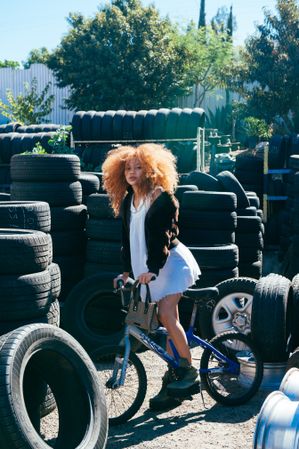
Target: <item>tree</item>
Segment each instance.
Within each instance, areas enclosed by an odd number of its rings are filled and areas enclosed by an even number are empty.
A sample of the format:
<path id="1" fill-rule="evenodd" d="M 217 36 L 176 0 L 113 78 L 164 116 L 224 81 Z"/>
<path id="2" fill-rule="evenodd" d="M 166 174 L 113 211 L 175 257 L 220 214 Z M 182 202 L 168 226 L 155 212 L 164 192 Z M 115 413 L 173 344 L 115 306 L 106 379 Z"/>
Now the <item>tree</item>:
<path id="1" fill-rule="evenodd" d="M 205 27 L 206 25 L 206 21 L 205 4 L 205 0 L 201 0 L 200 5 L 200 11 L 198 24 L 198 28 Z"/>
<path id="2" fill-rule="evenodd" d="M 28 56 L 26 61 L 23 62 L 23 68 L 28 69 L 31 65 L 35 63 L 39 63 L 47 65 L 49 58 L 50 54 L 47 48 L 46 47 L 42 47 L 40 48 L 31 50 Z"/>
<path id="3" fill-rule="evenodd" d="M 28 83 L 24 83 L 25 91 L 24 95 L 20 94 L 14 97 L 12 92 L 9 88 L 6 94 L 7 100 L 7 104 L 0 100 L 0 113 L 11 121 L 14 122 L 19 122 L 26 125 L 32 124 L 36 124 L 47 121 L 44 119 L 52 110 L 52 106 L 54 99 L 54 95 L 47 96 L 51 85 L 50 81 L 40 93 L 37 92 L 37 81 L 34 77 L 30 84 Z"/>
<path id="4" fill-rule="evenodd" d="M 112 3 L 101 8 L 95 17 L 86 19 L 81 14 L 70 14 L 68 19 L 71 29 L 50 57 L 48 66 L 54 71 L 60 86 L 71 86 L 71 96 L 66 102 L 70 108 L 79 109 L 115 109 L 119 108 L 130 109 L 147 108 L 173 105 L 177 96 L 184 94 L 188 91 L 184 68 L 186 61 L 186 53 L 180 42 L 177 29 L 171 23 L 168 18 L 162 20 L 154 6 L 142 7 L 140 0 L 112 0 Z"/>
<path id="5" fill-rule="evenodd" d="M 233 47 L 231 41 L 227 39 L 227 34 L 217 32 L 210 27 L 196 29 L 193 25 L 193 28 L 189 28 L 186 34 L 182 36 L 182 40 L 188 52 L 188 64 L 187 79 L 195 86 L 195 92 L 194 107 L 201 105 L 206 95 L 209 91 L 213 91 L 217 87 L 226 87 L 226 75 L 231 69 L 234 63 L 233 52 Z"/>
<path id="6" fill-rule="evenodd" d="M 3 60 L 5 61 L 0 61 L 0 68 L 6 68 L 8 67 L 13 68 L 15 69 L 20 67 L 20 66 L 19 62 L 10 60 Z"/>
<path id="7" fill-rule="evenodd" d="M 218 8 L 216 15 L 212 18 L 211 23 L 211 25 L 215 32 L 220 33 L 220 34 L 224 32 L 228 34 L 226 35 L 231 37 L 233 33 L 236 29 L 237 28 L 237 24 L 235 16 L 233 16 L 232 6 L 231 5 L 230 10 L 225 6 Z"/>
<path id="8" fill-rule="evenodd" d="M 277 15 L 271 14 L 269 10 L 264 11 L 265 16 L 263 24 L 258 26 L 256 34 L 250 37 L 246 43 L 245 49 L 242 54 L 242 60 L 234 75 L 234 87 L 246 100 L 247 115 L 255 116 L 264 119 L 269 123 L 273 121 L 278 116 L 284 120 L 286 127 L 299 131 L 299 11 L 299 7 L 296 0 L 276 0 Z"/>

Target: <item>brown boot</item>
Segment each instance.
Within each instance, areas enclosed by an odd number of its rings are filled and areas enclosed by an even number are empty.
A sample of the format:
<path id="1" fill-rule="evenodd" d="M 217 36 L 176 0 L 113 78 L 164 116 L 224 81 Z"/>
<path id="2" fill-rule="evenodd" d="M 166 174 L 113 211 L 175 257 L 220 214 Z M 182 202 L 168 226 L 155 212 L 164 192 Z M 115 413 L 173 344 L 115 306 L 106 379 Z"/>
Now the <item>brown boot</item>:
<path id="1" fill-rule="evenodd" d="M 167 386 L 176 380 L 175 372 L 173 368 L 169 368 L 165 373 L 162 379 L 162 386 L 158 394 L 149 400 L 149 409 L 158 411 L 166 409 L 173 408 L 180 405 L 182 401 L 179 399 L 171 397 L 167 394 Z"/>

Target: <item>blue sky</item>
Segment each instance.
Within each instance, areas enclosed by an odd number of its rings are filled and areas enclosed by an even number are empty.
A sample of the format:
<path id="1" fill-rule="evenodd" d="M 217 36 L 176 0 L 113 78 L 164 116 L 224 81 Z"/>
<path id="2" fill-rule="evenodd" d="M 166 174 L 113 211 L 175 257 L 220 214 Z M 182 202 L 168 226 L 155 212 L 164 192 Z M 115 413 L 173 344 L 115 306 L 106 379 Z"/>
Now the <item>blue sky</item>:
<path id="1" fill-rule="evenodd" d="M 30 50 L 44 46 L 52 50 L 58 45 L 62 37 L 68 30 L 68 25 L 65 19 L 69 12 L 79 11 L 86 16 L 92 16 L 103 2 L 98 0 L 0 0 L 0 60 L 8 59 L 20 62 L 26 60 Z M 235 44 L 242 44 L 248 35 L 254 32 L 256 23 L 262 23 L 264 18 L 263 7 L 275 11 L 276 0 L 206 0 L 206 17 L 208 22 L 215 15 L 219 7 L 233 5 L 234 14 L 237 19 L 238 28 L 235 34 Z M 141 0 L 145 6 L 153 2 L 163 16 L 167 15 L 173 20 L 183 25 L 188 23 L 191 19 L 198 22 L 200 0 Z"/>

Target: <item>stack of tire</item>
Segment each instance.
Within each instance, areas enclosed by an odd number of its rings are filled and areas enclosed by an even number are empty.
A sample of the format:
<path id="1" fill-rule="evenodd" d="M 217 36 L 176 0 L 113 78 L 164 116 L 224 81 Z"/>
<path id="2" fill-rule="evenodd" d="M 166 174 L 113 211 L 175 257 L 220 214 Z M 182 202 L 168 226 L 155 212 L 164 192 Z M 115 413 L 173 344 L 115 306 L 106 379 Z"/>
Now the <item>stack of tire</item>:
<path id="1" fill-rule="evenodd" d="M 82 187 L 79 180 L 80 174 L 80 160 L 76 155 L 33 154 L 13 156 L 11 164 L 11 201 L 44 201 L 49 204 L 51 212 L 51 235 L 53 242 L 53 261 L 59 265 L 62 278 L 62 289 L 59 301 L 63 301 L 70 290 L 83 276 L 85 257 L 86 242 L 85 229 L 87 213 L 86 206 L 82 204 Z"/>
<path id="2" fill-rule="evenodd" d="M 182 242 L 188 246 L 197 260 L 202 272 L 201 278 L 198 282 L 198 287 L 212 286 L 225 279 L 238 276 L 238 248 L 235 243 L 237 197 L 234 193 L 225 192 L 203 191 L 185 191 L 182 196 L 179 219 L 180 238 Z"/>
<path id="3" fill-rule="evenodd" d="M 40 143 L 45 150 L 50 153 L 52 149 L 48 142 L 55 134 L 52 130 L 51 132 L 29 133 L 12 132 L 0 134 L 0 159 L 2 163 L 9 164 L 12 156 L 16 154 L 20 154 L 28 151 L 32 151 L 36 144 Z"/>
<path id="4" fill-rule="evenodd" d="M 26 133 L 30 134 L 35 133 L 39 133 L 54 132 L 58 130 L 61 126 L 62 125 L 54 124 L 47 123 L 45 124 L 34 124 L 26 126 L 24 125 L 18 126 L 16 130 L 19 133 Z"/>
<path id="5" fill-rule="evenodd" d="M 88 172 L 81 172 L 79 178 L 82 188 L 82 200 L 83 204 L 87 205 L 88 197 L 93 194 L 98 193 L 100 190 L 100 177 L 92 173 Z"/>
<path id="6" fill-rule="evenodd" d="M 114 217 L 112 207 L 111 209 L 109 198 L 107 194 L 91 194 L 88 198 L 87 203 L 88 219 L 86 225 L 86 234 L 88 238 L 86 252 L 85 277 L 102 272 L 113 272 L 117 274 L 121 272 L 120 249 L 121 245 L 121 219 Z"/>
<path id="7" fill-rule="evenodd" d="M 51 243 L 47 234 L 41 231 L 26 229 L 0 228 L 0 288 L 1 292 L 0 299 L 0 335 L 5 334 L 25 324 L 41 322 L 59 326 L 60 318 L 60 312 L 58 298 L 60 290 L 60 274 L 59 267 L 51 261 L 52 255 Z M 39 227 L 47 230 L 50 226 L 50 214 L 45 203 L 28 204 L 12 203 L 11 209 L 7 204 L 0 203 L 0 224 L 22 227 L 22 224 Z M 24 216 L 20 217 L 23 210 Z"/>
<path id="8" fill-rule="evenodd" d="M 263 171 L 263 158 L 256 155 L 252 151 L 247 151 L 243 152 L 236 156 L 235 169 L 234 173 L 236 177 L 239 181 L 243 187 L 245 191 L 251 191 L 255 192 L 262 201 L 263 189 L 264 178 Z"/>
<path id="9" fill-rule="evenodd" d="M 236 243 L 239 249 L 239 275 L 259 279 L 262 274 L 262 252 L 264 244 L 263 239 L 264 228 L 261 217 L 257 215 L 257 206 L 259 206 L 259 198 L 252 193 L 249 199 L 242 186 L 234 175 L 228 171 L 223 171 L 216 176 L 223 190 L 236 193 L 237 199 L 237 212 Z"/>
<path id="10" fill-rule="evenodd" d="M 119 110 L 115 111 L 111 110 L 105 111 L 79 111 L 74 114 L 72 121 L 72 129 L 74 141 L 82 142 L 80 152 L 83 162 L 87 164 L 91 164 L 95 167 L 101 165 L 107 151 L 112 148 L 113 144 L 121 142 L 129 143 L 139 141 L 157 141 L 167 139 L 190 139 L 194 140 L 190 142 L 185 142 L 165 143 L 178 157 L 178 166 L 179 172 L 187 172 L 195 168 L 196 155 L 194 144 L 197 134 L 197 127 L 204 127 L 205 115 L 203 110 L 199 108 L 176 108 L 170 109 L 162 108 L 158 109 L 134 111 Z M 92 141 L 105 141 L 108 143 L 98 143 L 91 146 Z"/>

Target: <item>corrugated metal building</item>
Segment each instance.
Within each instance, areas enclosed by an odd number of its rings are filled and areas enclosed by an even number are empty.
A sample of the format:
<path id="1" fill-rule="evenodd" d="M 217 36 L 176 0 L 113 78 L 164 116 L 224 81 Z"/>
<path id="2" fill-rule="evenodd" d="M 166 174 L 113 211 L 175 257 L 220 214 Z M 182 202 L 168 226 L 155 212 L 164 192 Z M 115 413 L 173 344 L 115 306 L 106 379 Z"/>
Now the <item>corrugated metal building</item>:
<path id="1" fill-rule="evenodd" d="M 63 88 L 59 88 L 56 83 L 57 83 L 56 79 L 52 71 L 45 64 L 32 64 L 29 69 L 23 69 L 1 68 L 0 71 L 0 99 L 6 103 L 6 93 L 7 89 L 12 90 L 14 96 L 24 92 L 24 83 L 31 83 L 34 77 L 37 79 L 38 89 L 39 92 L 43 90 L 48 82 L 52 82 L 49 90 L 49 94 L 54 94 L 55 96 L 52 113 L 47 116 L 47 121 L 56 124 L 69 124 L 73 116 L 73 112 L 67 109 L 64 109 L 64 101 L 69 95 L 70 89 L 67 87 Z M 0 114 L 0 123 L 6 123 L 7 119 Z"/>

